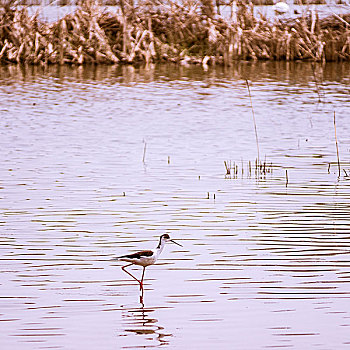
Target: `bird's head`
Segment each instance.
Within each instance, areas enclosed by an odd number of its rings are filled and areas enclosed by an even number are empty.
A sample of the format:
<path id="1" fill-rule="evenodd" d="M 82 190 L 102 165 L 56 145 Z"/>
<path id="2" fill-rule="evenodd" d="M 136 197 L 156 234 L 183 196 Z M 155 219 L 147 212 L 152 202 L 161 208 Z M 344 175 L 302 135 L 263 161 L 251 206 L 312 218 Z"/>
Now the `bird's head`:
<path id="1" fill-rule="evenodd" d="M 176 244 L 182 247 L 182 245 L 178 243 L 171 239 L 170 240 L 170 236 L 168 234 L 164 234 L 162 235 L 161 235 L 160 239 L 161 243 L 164 242 L 164 243 L 169 242 Z"/>

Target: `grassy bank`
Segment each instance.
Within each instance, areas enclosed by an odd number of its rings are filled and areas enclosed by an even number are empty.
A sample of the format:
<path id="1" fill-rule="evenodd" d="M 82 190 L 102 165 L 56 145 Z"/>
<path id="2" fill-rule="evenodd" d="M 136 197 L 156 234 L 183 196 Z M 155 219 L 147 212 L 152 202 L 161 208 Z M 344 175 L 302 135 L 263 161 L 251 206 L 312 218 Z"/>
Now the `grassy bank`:
<path id="1" fill-rule="evenodd" d="M 53 23 L 47 23 L 39 20 L 37 15 L 29 16 L 27 9 L 2 5 L 0 9 L 0 63 L 52 64 L 76 64 L 99 63 L 114 64 L 119 63 L 132 64 L 168 61 L 177 63 L 220 64 L 230 65 L 236 60 L 302 60 L 327 61 L 350 60 L 350 14 L 320 19 L 317 14 L 283 22 L 277 19 L 272 23 L 266 19 L 258 19 L 254 17 L 252 7 L 239 3 L 237 10 L 229 20 L 213 14 L 212 9 L 205 6 L 205 2 L 184 2 L 182 6 L 169 3 L 157 6 L 149 2 L 134 7 L 131 1 L 122 0 L 119 12 L 113 14 L 106 12 L 93 1 L 83 1 L 74 12 Z"/>
<path id="2" fill-rule="evenodd" d="M 76 5 L 79 3 L 79 0 L 16 0 L 16 5 L 31 6 L 35 5 L 38 6 L 55 5 L 59 6 Z M 331 4 L 333 0 L 295 0 L 289 1 L 297 5 L 304 4 L 308 5 L 313 4 L 326 4 L 327 2 Z M 251 0 L 246 3 L 250 2 L 255 5 L 273 5 L 277 0 Z M 120 0 L 98 0 L 102 5 L 111 6 L 116 6 L 120 5 Z M 215 0 L 215 5 L 224 6 L 230 6 L 233 0 Z M 346 4 L 348 0 L 336 0 L 336 3 L 341 4 L 343 3 Z M 8 2 L 14 0 L 2 0 Z"/>

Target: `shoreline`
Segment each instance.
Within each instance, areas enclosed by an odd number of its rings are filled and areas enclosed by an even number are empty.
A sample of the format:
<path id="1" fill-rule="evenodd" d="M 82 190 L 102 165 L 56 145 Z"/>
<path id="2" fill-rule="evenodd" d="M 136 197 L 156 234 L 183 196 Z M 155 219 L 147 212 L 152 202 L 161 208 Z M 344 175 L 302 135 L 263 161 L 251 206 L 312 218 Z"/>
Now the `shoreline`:
<path id="1" fill-rule="evenodd" d="M 228 66 L 239 60 L 275 60 L 296 61 L 303 60 L 319 62 L 350 61 L 350 14 L 340 15 L 335 14 L 321 19 L 314 10 L 307 16 L 290 19 L 276 18 L 272 21 L 262 17 L 257 19 L 254 15 L 254 8 L 240 3 L 230 17 L 213 16 L 200 5 L 192 6 L 172 4 L 160 7 L 150 5 L 126 10 L 122 8 L 114 13 L 105 12 L 103 7 L 92 1 L 83 1 L 73 12 L 54 22 L 48 23 L 38 18 L 38 14 L 31 16 L 26 8 L 12 8 L 3 4 L 0 8 L 0 64 L 8 63 L 42 65 L 55 64 L 63 65 L 104 64 L 124 64 L 141 65 L 153 63 L 168 62 L 185 65 L 196 64 L 205 66 L 218 64 Z"/>

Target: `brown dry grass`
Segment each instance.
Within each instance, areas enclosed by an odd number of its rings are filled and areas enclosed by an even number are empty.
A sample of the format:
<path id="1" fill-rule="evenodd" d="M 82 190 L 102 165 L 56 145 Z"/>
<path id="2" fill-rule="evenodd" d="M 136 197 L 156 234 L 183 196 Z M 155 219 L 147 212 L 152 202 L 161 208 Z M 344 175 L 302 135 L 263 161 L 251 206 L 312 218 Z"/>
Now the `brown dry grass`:
<path id="1" fill-rule="evenodd" d="M 223 64 L 230 65 L 236 60 L 302 60 L 327 61 L 350 60 L 350 15 L 336 16 L 321 19 L 316 15 L 283 22 L 277 20 L 273 23 L 265 19 L 258 19 L 253 16 L 252 8 L 241 3 L 238 7 L 237 21 L 205 15 L 199 2 L 187 1 L 181 6 L 170 2 L 166 5 L 157 6 L 155 2 L 145 2 L 135 8 L 130 0 L 119 2 L 123 5 L 117 13 L 106 13 L 94 0 L 87 0 L 80 3 L 75 12 L 53 23 L 47 23 L 38 19 L 38 15 L 29 16 L 27 9 L 1 5 L 0 10 L 0 62 L 39 64 L 73 64 L 102 63 L 106 64 L 125 63 L 131 64 L 169 61 L 174 62 L 208 64 Z"/>

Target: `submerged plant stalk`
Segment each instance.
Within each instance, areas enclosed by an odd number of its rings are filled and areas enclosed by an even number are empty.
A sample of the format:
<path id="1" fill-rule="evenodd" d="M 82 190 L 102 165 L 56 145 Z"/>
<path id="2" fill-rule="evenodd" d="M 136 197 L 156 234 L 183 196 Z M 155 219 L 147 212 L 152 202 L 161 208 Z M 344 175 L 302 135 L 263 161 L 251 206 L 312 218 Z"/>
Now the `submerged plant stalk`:
<path id="1" fill-rule="evenodd" d="M 257 130 L 256 122 L 255 117 L 253 105 L 252 100 L 249 83 L 247 79 L 245 79 L 248 90 L 248 92 L 250 100 L 251 107 L 253 120 L 255 133 L 256 142 L 257 150 L 257 163 L 259 164 L 260 157 L 259 154 L 259 146 Z"/>

